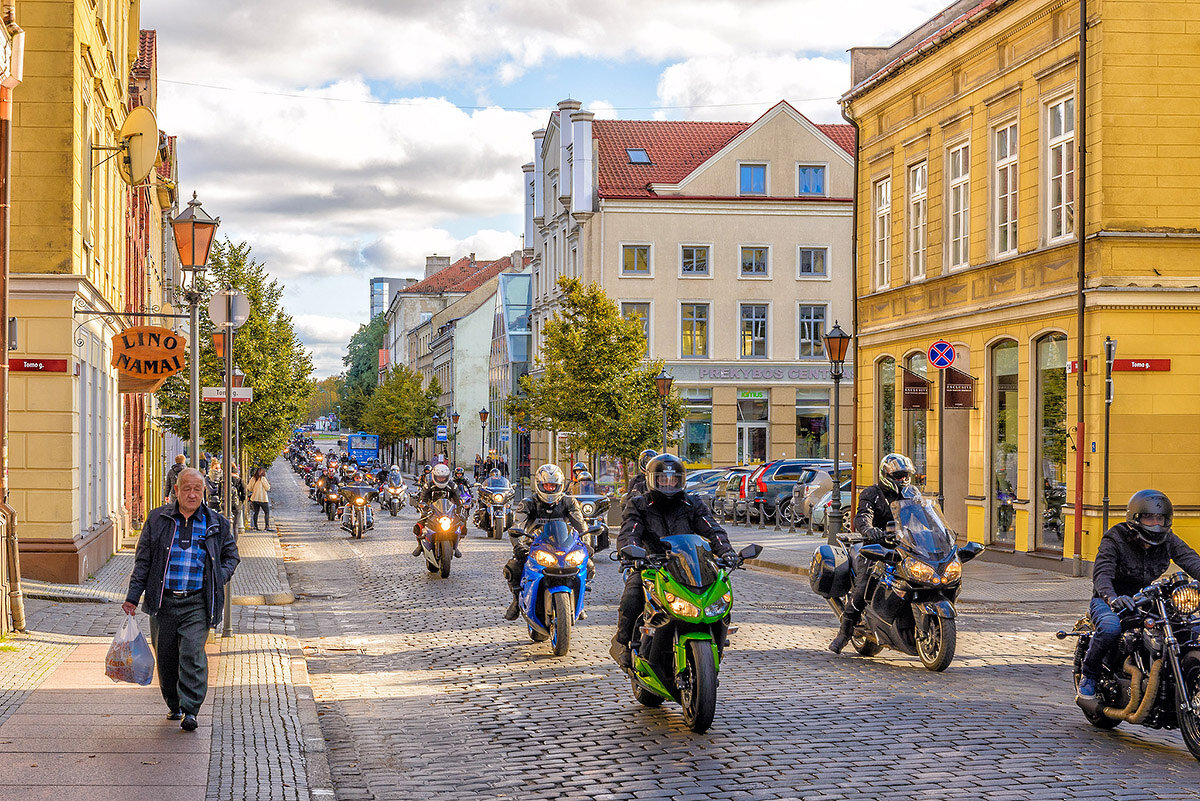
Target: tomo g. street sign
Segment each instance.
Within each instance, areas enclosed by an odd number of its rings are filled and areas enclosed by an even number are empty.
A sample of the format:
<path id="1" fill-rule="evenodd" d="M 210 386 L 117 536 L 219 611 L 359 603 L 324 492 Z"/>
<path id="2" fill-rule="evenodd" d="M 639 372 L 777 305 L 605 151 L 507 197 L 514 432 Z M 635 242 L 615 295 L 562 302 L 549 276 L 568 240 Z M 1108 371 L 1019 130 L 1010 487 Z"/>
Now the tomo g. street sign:
<path id="1" fill-rule="evenodd" d="M 949 367 L 954 363 L 955 357 L 955 351 L 952 344 L 944 340 L 938 340 L 931 345 L 927 352 L 928 358 L 931 365 L 939 369 L 944 369 Z"/>
<path id="2" fill-rule="evenodd" d="M 202 400 L 205 402 L 224 402 L 226 395 L 224 387 L 202 387 Z M 253 388 L 249 387 L 234 387 L 232 391 L 233 395 L 232 402 L 248 402 L 253 400 Z"/>

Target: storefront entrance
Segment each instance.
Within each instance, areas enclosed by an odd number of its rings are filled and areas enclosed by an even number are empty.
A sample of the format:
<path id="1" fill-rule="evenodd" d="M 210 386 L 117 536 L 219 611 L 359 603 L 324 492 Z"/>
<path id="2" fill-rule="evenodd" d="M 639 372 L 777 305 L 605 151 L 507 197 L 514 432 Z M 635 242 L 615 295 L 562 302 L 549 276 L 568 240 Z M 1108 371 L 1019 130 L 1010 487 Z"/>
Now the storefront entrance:
<path id="1" fill-rule="evenodd" d="M 758 464 L 766 461 L 767 449 L 767 423 L 751 423 L 739 422 L 737 432 L 737 453 L 739 465 Z"/>

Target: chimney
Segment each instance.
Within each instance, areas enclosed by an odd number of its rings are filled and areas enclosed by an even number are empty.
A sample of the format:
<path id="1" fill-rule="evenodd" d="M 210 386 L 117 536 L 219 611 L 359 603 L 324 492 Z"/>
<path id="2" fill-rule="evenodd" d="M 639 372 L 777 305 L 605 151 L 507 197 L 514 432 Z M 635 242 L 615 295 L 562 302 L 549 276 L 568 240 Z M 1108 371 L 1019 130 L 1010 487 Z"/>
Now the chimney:
<path id="1" fill-rule="evenodd" d="M 573 142 L 571 208 L 572 213 L 593 213 L 593 143 L 592 130 L 593 112 L 577 111 L 570 115 Z"/>
<path id="2" fill-rule="evenodd" d="M 533 208 L 533 217 L 535 226 L 541 225 L 544 221 L 545 164 L 543 158 L 543 145 L 546 132 L 544 128 L 533 132 L 534 148 L 534 162 L 533 181 L 534 185 Z"/>
<path id="3" fill-rule="evenodd" d="M 474 251 L 469 254 L 469 267 L 473 272 L 476 268 L 476 255 Z"/>
<path id="4" fill-rule="evenodd" d="M 423 277 L 428 278 L 450 265 L 450 256 L 445 256 L 431 255 L 426 258 L 425 276 Z"/>
<path id="5" fill-rule="evenodd" d="M 559 133 L 560 143 L 559 176 L 559 199 L 568 205 L 571 193 L 572 125 L 570 117 L 571 112 L 580 109 L 581 105 L 579 101 L 568 99 L 559 102 Z"/>
<path id="6" fill-rule="evenodd" d="M 536 166 L 531 162 L 522 166 L 523 178 L 522 184 L 524 191 L 524 215 L 523 248 L 531 252 L 534 246 L 534 197 L 536 192 L 534 171 Z"/>

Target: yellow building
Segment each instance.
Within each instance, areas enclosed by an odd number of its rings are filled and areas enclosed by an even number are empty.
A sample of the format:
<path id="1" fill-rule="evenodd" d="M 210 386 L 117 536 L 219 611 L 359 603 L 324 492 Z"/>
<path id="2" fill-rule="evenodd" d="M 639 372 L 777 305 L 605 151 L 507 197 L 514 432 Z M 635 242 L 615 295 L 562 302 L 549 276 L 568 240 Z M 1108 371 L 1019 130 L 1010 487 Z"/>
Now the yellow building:
<path id="1" fill-rule="evenodd" d="M 79 582 L 105 562 L 125 532 L 122 403 L 110 357 L 115 318 L 74 317 L 76 306 L 126 311 L 126 251 L 127 187 L 120 178 L 112 149 L 127 112 L 130 70 L 138 56 L 140 4 L 135 0 L 43 0 L 21 4 L 21 23 L 27 33 L 23 100 L 15 107 L 13 140 L 10 313 L 17 318 L 17 349 L 11 353 L 10 438 L 11 503 L 19 515 L 23 574 L 37 578 Z"/>
<path id="2" fill-rule="evenodd" d="M 1197 407 L 1200 335 L 1200 58 L 1195 51 L 1200 2 L 1089 1 L 1086 51 L 1081 47 L 1078 0 L 960 0 L 891 47 L 852 49 L 852 89 L 841 99 L 845 112 L 859 127 L 857 198 L 857 464 L 861 484 L 873 480 L 879 457 L 893 449 L 911 454 L 927 477 L 926 492 L 943 492 L 949 522 L 996 553 L 1031 554 L 1064 560 L 1093 558 L 1100 537 L 1104 471 L 1104 338 L 1118 339 L 1110 440 L 1110 524 L 1124 518 L 1124 503 L 1135 490 L 1153 486 L 1168 493 L 1176 507 L 1175 530 L 1194 546 L 1200 544 L 1200 411 Z M 938 370 L 928 364 L 927 349 L 939 338 L 955 345 L 956 367 L 976 378 L 974 408 L 945 411 L 944 472 L 938 464 Z M 906 376 L 910 395 L 919 395 L 924 374 L 932 381 L 929 412 L 903 410 Z M 1081 346 L 1085 362 L 1080 429 L 1076 361 Z M 1080 192 L 1079 139 L 1086 130 L 1085 192 Z M 1075 548 L 1078 500 L 1081 548 Z"/>

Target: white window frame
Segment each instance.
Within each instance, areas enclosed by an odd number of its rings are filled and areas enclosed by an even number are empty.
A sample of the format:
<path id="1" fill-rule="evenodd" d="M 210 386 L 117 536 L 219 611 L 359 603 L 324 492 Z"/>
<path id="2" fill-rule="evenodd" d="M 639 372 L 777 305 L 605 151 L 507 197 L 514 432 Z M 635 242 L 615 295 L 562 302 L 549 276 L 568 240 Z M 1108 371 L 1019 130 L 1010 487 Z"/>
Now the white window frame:
<path id="1" fill-rule="evenodd" d="M 1019 176 L 1020 172 L 1019 153 L 1019 127 L 1016 119 L 1009 119 L 992 128 L 989 135 L 989 149 L 994 165 L 992 173 L 993 183 L 991 192 L 993 209 L 992 244 L 995 257 L 999 258 L 1015 254 L 1018 250 L 1019 216 Z M 1001 132 L 1007 132 L 1006 142 L 1008 146 L 1005 154 L 1000 154 L 998 138 Z M 1009 247 L 1002 250 L 1001 233 L 1006 228 L 1010 231 Z M 1007 173 L 1009 191 L 1003 194 L 1001 176 Z"/>
<path id="2" fill-rule="evenodd" d="M 922 160 L 907 167 L 906 192 L 908 196 L 907 209 L 907 263 L 908 277 L 910 281 L 924 280 L 926 272 L 926 255 L 928 239 L 928 160 Z"/>
<path id="3" fill-rule="evenodd" d="M 714 247 L 713 243 L 684 242 L 679 245 L 679 277 L 682 279 L 694 280 L 695 279 L 712 279 L 714 272 L 713 261 Z M 683 250 L 686 248 L 705 248 L 707 251 L 707 272 L 703 274 L 691 273 L 684 273 L 683 268 L 684 263 Z"/>
<path id="4" fill-rule="evenodd" d="M 872 277 L 875 289 L 885 289 L 891 284 L 891 202 L 892 194 L 890 174 L 873 182 L 871 186 L 872 196 L 872 246 L 873 252 Z"/>
<path id="5" fill-rule="evenodd" d="M 1045 104 L 1044 124 L 1046 189 L 1045 222 L 1046 242 L 1053 243 L 1074 239 L 1075 234 L 1075 204 L 1078 200 L 1075 196 L 1076 164 L 1075 153 L 1076 133 L 1075 110 L 1075 99 L 1072 93 L 1054 99 Z M 1070 104 L 1070 115 L 1063 113 L 1063 132 L 1057 136 L 1052 135 L 1051 124 L 1055 109 Z M 1054 152 L 1061 149 L 1064 165 L 1068 160 L 1071 168 L 1056 176 L 1052 171 Z M 1054 206 L 1054 183 L 1061 181 L 1063 202 L 1058 208 Z M 1055 234 L 1056 225 L 1062 225 L 1062 232 Z"/>
<path id="6" fill-rule="evenodd" d="M 653 242 L 637 241 L 623 241 L 618 244 L 619 263 L 617 273 L 619 278 L 626 279 L 653 279 L 655 271 L 655 250 Z M 644 247 L 648 249 L 648 272 L 643 274 L 626 272 L 625 267 L 624 254 L 626 249 L 635 247 Z"/>
<path id="7" fill-rule="evenodd" d="M 773 270 L 772 245 L 765 243 L 739 243 L 736 254 L 737 276 L 739 280 L 770 280 L 772 276 Z M 742 269 L 742 252 L 744 248 L 764 249 L 766 253 L 766 274 L 744 273 Z"/>
<path id="8" fill-rule="evenodd" d="M 618 300 L 618 311 L 622 318 L 625 319 L 624 306 L 627 304 L 645 304 L 647 307 L 647 315 L 645 323 L 646 327 L 647 349 L 647 358 L 654 339 L 654 303 L 652 299 L 648 298 L 622 298 Z"/>
<path id="9" fill-rule="evenodd" d="M 737 195 L 748 197 L 769 197 L 771 194 L 770 177 L 770 161 L 758 160 L 737 161 Z M 743 167 L 749 167 L 752 166 L 758 166 L 763 168 L 764 176 L 764 190 L 762 193 L 750 192 L 743 192 L 741 177 Z"/>
<path id="10" fill-rule="evenodd" d="M 832 248 L 825 244 L 808 244 L 800 243 L 796 249 L 796 280 L 811 281 L 830 281 L 832 272 L 831 266 Z M 805 273 L 801 272 L 802 252 L 808 250 L 823 250 L 825 254 L 824 261 L 826 271 L 822 274 Z"/>
<path id="11" fill-rule="evenodd" d="M 816 303 L 808 301 L 799 301 L 796 305 L 795 349 L 797 361 L 819 361 L 827 358 L 824 349 L 824 334 L 828 333 L 829 303 Z M 820 340 L 821 353 L 816 356 L 802 355 L 800 335 L 802 321 L 801 316 L 801 309 L 806 308 L 822 308 L 824 312 L 822 336 Z"/>
<path id="12" fill-rule="evenodd" d="M 969 141 L 964 141 L 947 148 L 946 171 L 947 180 L 946 217 L 946 262 L 950 270 L 959 269 L 969 266 L 970 260 L 970 164 L 971 146 Z M 961 172 L 955 175 L 954 167 L 956 160 L 956 153 Z M 958 224 L 958 235 L 955 236 L 955 224 Z"/>
<path id="13" fill-rule="evenodd" d="M 677 333 L 678 337 L 677 350 L 678 358 L 689 360 L 703 360 L 712 358 L 712 349 L 713 303 L 711 299 L 681 299 L 677 306 Z M 683 321 L 682 309 L 684 305 L 696 306 L 701 305 L 707 309 L 705 332 L 705 355 L 694 355 L 684 354 L 682 349 L 683 335 L 682 327 Z"/>
<path id="14" fill-rule="evenodd" d="M 773 326 L 772 315 L 772 303 L 767 300 L 743 299 L 738 302 L 737 309 L 738 313 L 736 318 L 737 358 L 741 360 L 754 361 L 764 361 L 772 359 L 771 335 Z M 742 310 L 745 305 L 766 306 L 766 329 L 764 338 L 765 356 L 747 356 L 742 353 L 741 325 L 742 321 Z"/>
<path id="15" fill-rule="evenodd" d="M 797 161 L 795 165 L 795 192 L 797 197 L 830 197 L 829 181 L 830 171 L 828 162 L 806 161 Z M 820 168 L 822 171 L 822 191 L 817 193 L 801 193 L 800 171 L 805 168 Z"/>

